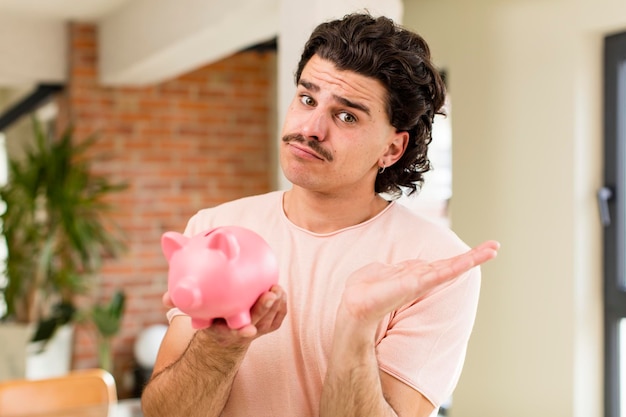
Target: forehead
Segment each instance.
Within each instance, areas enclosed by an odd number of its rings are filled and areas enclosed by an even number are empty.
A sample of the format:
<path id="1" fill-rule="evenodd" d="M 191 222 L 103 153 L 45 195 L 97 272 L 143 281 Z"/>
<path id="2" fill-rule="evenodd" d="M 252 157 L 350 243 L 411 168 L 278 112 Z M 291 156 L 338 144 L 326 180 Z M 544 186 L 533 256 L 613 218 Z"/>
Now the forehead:
<path id="1" fill-rule="evenodd" d="M 300 79 L 300 84 L 306 83 L 312 84 L 322 92 L 326 92 L 338 97 L 365 104 L 370 109 L 385 112 L 387 92 L 383 85 L 379 80 L 348 70 L 340 70 L 330 61 L 323 59 L 315 54 L 307 63 L 303 69 Z"/>

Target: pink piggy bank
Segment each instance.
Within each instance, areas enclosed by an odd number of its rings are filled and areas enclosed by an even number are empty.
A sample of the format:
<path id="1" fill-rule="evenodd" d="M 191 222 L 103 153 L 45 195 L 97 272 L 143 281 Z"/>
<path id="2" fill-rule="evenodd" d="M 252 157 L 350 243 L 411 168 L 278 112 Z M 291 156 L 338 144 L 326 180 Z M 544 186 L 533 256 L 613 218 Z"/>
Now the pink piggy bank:
<path id="1" fill-rule="evenodd" d="M 169 263 L 168 284 L 168 292 L 174 305 L 192 318 L 192 326 L 197 329 L 208 328 L 215 318 L 224 318 L 228 326 L 235 330 L 251 323 L 250 309 L 262 293 L 267 291 L 278 282 L 278 266 L 274 253 L 262 237 L 248 229 L 235 226 L 224 226 L 205 231 L 190 238 L 176 232 L 167 232 L 163 234 L 161 241 L 162 250 Z"/>

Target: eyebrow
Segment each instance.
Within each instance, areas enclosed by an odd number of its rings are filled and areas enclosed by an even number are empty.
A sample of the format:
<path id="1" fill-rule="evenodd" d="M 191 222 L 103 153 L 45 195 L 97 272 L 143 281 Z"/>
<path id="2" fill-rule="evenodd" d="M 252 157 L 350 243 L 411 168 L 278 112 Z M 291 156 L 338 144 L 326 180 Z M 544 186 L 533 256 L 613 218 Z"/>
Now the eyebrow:
<path id="1" fill-rule="evenodd" d="M 366 106 L 364 104 L 352 101 L 344 97 L 338 96 L 333 94 L 333 98 L 345 106 L 351 108 L 357 109 L 362 111 L 369 116 L 370 114 L 370 109 Z M 301 79 L 298 83 L 305 88 L 314 92 L 318 92 L 321 90 L 318 85 L 308 81 Z"/>

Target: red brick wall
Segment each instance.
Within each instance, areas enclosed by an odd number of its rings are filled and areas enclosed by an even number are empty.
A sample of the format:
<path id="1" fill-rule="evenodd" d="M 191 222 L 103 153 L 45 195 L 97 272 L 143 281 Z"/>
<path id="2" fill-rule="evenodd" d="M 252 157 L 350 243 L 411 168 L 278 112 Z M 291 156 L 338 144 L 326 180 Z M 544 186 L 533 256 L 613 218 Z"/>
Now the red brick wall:
<path id="1" fill-rule="evenodd" d="M 99 136 L 97 151 L 113 154 L 112 160 L 94 165 L 97 171 L 129 184 L 129 189 L 110 199 L 117 209 L 113 217 L 127 235 L 128 251 L 120 258 L 106 263 L 93 297 L 85 302 L 108 301 L 115 289 L 123 288 L 127 295 L 127 307 L 121 332 L 114 342 L 116 372 L 122 376 L 134 367 L 132 352 L 134 339 L 145 326 L 165 321 L 161 297 L 166 288 L 167 264 L 160 250 L 160 238 L 163 232 L 170 230 L 182 231 L 189 217 L 198 209 L 243 196 L 269 191 L 272 187 L 273 170 L 275 52 L 242 52 L 164 83 L 143 88 L 123 88 L 103 87 L 98 81 L 97 29 L 92 25 L 70 24 L 69 82 L 62 98 L 60 124 L 72 123 L 77 137 L 82 138 L 95 133 Z M 93 335 L 84 326 L 77 328 L 73 367 L 82 368 L 98 365 Z"/>

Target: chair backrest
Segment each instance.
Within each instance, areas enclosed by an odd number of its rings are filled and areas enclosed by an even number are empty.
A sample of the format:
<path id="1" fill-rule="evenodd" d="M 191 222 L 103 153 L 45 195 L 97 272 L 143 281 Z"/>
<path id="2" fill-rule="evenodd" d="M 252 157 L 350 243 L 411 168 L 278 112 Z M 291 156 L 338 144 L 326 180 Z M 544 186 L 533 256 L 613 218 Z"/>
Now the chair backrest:
<path id="1" fill-rule="evenodd" d="M 4 381 L 0 381 L 0 416 L 9 415 L 32 414 L 56 411 L 94 404 L 109 404 L 117 401 L 116 385 L 113 376 L 103 369 L 74 370 L 66 375 L 58 377 L 32 380 L 25 379 Z"/>

